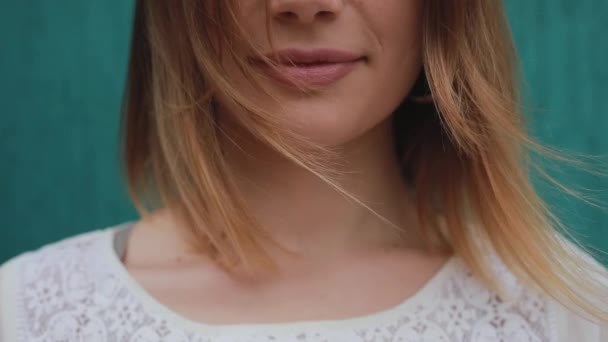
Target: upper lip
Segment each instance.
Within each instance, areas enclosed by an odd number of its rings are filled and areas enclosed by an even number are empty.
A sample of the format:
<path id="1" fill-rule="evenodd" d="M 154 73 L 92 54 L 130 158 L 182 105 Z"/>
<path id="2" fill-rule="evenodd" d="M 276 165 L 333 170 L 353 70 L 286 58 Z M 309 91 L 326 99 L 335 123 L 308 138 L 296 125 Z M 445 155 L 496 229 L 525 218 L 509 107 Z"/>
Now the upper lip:
<path id="1" fill-rule="evenodd" d="M 343 63 L 352 62 L 364 58 L 364 56 L 349 51 L 343 50 L 323 48 L 313 49 L 299 49 L 292 48 L 275 51 L 275 53 L 271 53 L 264 55 L 269 59 L 283 65 L 292 63 L 301 64 L 324 63 Z"/>

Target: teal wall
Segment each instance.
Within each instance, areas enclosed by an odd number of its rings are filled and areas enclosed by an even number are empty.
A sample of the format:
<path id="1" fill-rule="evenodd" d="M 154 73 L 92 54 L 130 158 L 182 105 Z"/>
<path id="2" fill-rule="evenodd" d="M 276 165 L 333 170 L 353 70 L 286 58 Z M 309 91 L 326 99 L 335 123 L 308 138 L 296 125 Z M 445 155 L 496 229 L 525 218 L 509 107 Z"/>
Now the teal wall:
<path id="1" fill-rule="evenodd" d="M 136 218 L 125 193 L 117 161 L 119 109 L 124 79 L 131 15 L 131 1 L 119 0 L 90 1 L 76 0 L 27 0 L 16 1 L 0 0 L 0 101 L 2 108 L 0 115 L 0 213 L 4 220 L 0 233 L 0 262 L 18 253 L 79 232 L 103 227 Z M 557 147 L 585 154 L 606 154 L 608 150 L 608 46 L 608 2 L 604 0 L 508 0 L 506 4 L 524 66 L 533 134 L 542 141 Z M 608 213 L 559 194 L 543 191 L 557 212 L 590 245 L 608 250 Z M 608 202 L 608 178 L 603 179 L 566 169 L 559 178 L 577 188 L 587 188 L 599 191 L 595 197 Z"/>
<path id="2" fill-rule="evenodd" d="M 24 251 L 75 233 L 104 226 L 135 217 L 124 190 L 117 161 L 119 112 L 126 66 L 131 16 L 131 1 L 119 0 L 90 1 L 86 0 L 0 0 L 0 127 L 0 214 L 4 222 L 0 231 L 0 261 Z"/>
<path id="3" fill-rule="evenodd" d="M 594 170 L 608 174 L 608 20 L 608 0 L 504 0 L 518 49 L 525 79 L 524 89 L 527 94 L 527 113 L 531 125 L 530 130 L 533 136 L 544 143 L 562 150 L 584 155 L 603 157 L 601 165 L 594 163 Z M 579 238 L 588 245 L 608 252 L 608 176 L 598 177 L 571 167 L 553 165 L 550 171 L 560 181 L 604 204 L 602 209 L 596 208 L 556 191 L 541 187 L 541 192 L 558 215 Z M 598 252 L 595 256 L 608 265 L 608 255 Z"/>

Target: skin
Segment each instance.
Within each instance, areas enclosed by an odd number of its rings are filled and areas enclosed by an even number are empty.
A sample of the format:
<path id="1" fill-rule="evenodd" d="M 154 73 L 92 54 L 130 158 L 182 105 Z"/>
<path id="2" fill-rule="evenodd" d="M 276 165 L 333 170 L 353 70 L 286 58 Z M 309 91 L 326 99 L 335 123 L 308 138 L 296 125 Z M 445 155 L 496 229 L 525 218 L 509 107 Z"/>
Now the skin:
<path id="1" fill-rule="evenodd" d="M 348 76 L 311 95 L 304 95 L 270 80 L 264 81 L 277 92 L 281 105 L 252 88 L 235 72 L 233 76 L 246 94 L 265 107 L 280 114 L 291 129 L 319 143 L 341 149 L 346 174 L 340 184 L 403 230 L 399 233 L 365 209 L 348 201 L 315 177 L 258 144 L 231 123 L 230 116 L 238 114 L 220 103 L 220 115 L 227 130 L 238 133 L 241 150 L 226 142 L 228 159 L 240 170 L 244 195 L 256 216 L 278 242 L 295 252 L 295 256 L 287 256 L 269 246 L 265 246 L 279 266 L 279 274 L 260 274 L 255 277 L 223 271 L 207 257 L 193 250 L 185 238 L 177 233 L 181 220 L 164 208 L 137 223 L 129 241 L 124 263 L 137 282 L 162 303 L 177 313 L 193 320 L 213 324 L 276 322 L 349 318 L 380 311 L 400 303 L 420 289 L 446 261 L 446 256 L 431 255 L 422 249 L 420 240 L 413 232 L 417 224 L 411 199 L 399 173 L 399 167 L 393 153 L 390 126 L 392 112 L 409 92 L 421 69 L 421 34 L 422 0 L 268 0 L 275 46 L 279 49 L 290 47 L 306 48 L 327 47 L 352 51 L 367 57 Z M 265 50 L 270 50 L 265 31 L 265 5 L 263 0 L 241 0 L 238 15 L 255 43 Z"/>

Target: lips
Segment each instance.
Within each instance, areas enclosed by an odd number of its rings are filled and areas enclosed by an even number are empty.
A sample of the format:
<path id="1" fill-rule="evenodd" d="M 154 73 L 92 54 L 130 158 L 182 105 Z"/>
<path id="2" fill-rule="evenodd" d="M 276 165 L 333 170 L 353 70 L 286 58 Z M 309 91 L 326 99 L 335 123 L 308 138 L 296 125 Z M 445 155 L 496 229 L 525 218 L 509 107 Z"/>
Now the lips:
<path id="1" fill-rule="evenodd" d="M 334 83 L 346 76 L 356 67 L 358 63 L 365 60 L 364 56 L 347 51 L 332 49 L 315 49 L 311 50 L 291 49 L 279 50 L 276 54 L 267 55 L 268 58 L 278 64 L 278 68 L 273 68 L 260 60 L 254 60 L 254 65 L 258 66 L 270 77 L 284 84 L 292 86 L 299 85 L 326 86 Z"/>

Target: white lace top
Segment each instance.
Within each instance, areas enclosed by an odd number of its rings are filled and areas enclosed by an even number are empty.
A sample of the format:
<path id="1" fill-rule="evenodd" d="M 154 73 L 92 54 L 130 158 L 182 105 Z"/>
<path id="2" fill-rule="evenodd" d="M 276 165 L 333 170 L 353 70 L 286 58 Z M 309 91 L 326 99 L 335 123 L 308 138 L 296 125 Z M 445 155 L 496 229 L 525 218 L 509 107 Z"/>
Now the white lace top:
<path id="1" fill-rule="evenodd" d="M 497 262 L 495 266 L 502 270 L 500 282 L 513 294 L 509 300 L 501 298 L 477 281 L 458 258 L 454 257 L 416 294 L 394 307 L 380 312 L 349 319 L 266 324 L 210 325 L 186 319 L 158 302 L 135 282 L 123 266 L 117 252 L 117 236 L 129 226 L 122 225 L 102 230 L 83 234 L 14 258 L 0 268 L 0 341 L 5 342 L 77 342 L 99 342 L 103 341 L 130 342 L 265 342 L 278 341 L 317 342 L 326 341 L 389 342 L 419 342 L 494 341 L 511 342 L 546 341 L 591 342 L 608 341 L 608 329 L 582 319 L 541 295 L 522 287 L 510 273 Z"/>

